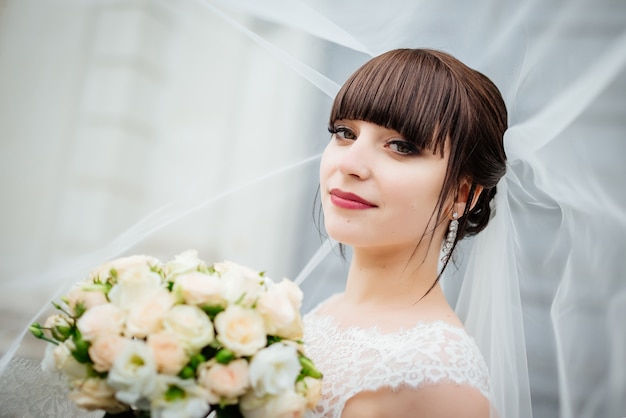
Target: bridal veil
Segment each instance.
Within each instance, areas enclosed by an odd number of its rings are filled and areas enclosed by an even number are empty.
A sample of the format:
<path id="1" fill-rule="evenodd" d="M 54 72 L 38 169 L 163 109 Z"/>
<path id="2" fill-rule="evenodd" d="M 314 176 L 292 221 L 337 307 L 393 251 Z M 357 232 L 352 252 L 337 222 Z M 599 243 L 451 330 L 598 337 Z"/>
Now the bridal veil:
<path id="1" fill-rule="evenodd" d="M 41 357 L 44 345 L 25 333 L 29 323 L 45 314 L 50 299 L 56 299 L 92 267 L 114 257 L 142 252 L 166 259 L 188 248 L 197 248 L 205 261 L 229 259 L 300 281 L 305 293 L 305 311 L 341 287 L 347 265 L 318 231 L 313 220 L 319 155 L 327 140 L 326 121 L 332 97 L 347 76 L 370 57 L 397 47 L 425 47 L 445 50 L 490 77 L 502 91 L 511 117 L 505 139 L 509 171 L 498 186 L 494 217 L 487 229 L 461 246 L 442 283 L 452 303 L 481 348 L 492 373 L 492 397 L 500 417 L 626 417 L 626 201 L 624 156 L 626 152 L 626 5 L 622 0 L 451 0 L 433 1 L 385 0 L 94 0 L 5 0 L 0 2 L 0 165 L 2 194 L 1 283 L 2 358 L 0 365 L 0 416 L 27 416 L 30 409 L 54 415 L 55 394 L 42 389 L 39 368 L 26 368 Z"/>

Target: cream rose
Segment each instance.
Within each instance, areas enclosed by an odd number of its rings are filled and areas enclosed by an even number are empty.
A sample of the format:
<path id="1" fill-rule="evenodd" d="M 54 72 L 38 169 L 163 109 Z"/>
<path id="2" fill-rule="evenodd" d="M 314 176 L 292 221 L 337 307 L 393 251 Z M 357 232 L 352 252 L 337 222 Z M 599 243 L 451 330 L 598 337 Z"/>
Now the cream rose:
<path id="1" fill-rule="evenodd" d="M 84 313 L 77 321 L 77 326 L 82 335 L 83 339 L 87 341 L 92 341 L 100 337 L 111 335 L 120 335 L 123 329 L 125 317 L 123 311 L 118 307 L 108 302 L 107 304 L 95 306 Z"/>
<path id="2" fill-rule="evenodd" d="M 267 395 L 277 395 L 287 390 L 293 390 L 296 382 L 296 379 L 300 372 L 301 367 L 296 348 L 292 346 L 279 343 L 276 343 L 258 352 L 251 360 L 249 372 L 250 382 L 255 394 L 259 397 Z"/>
<path id="3" fill-rule="evenodd" d="M 259 273 L 246 267 L 241 266 L 228 261 L 215 264 L 214 267 L 220 276 L 223 288 L 223 295 L 226 300 L 231 303 L 237 303 L 242 306 L 251 307 L 257 300 L 261 293 L 265 291 L 265 283 L 272 280 L 264 277 L 261 277 Z"/>
<path id="4" fill-rule="evenodd" d="M 88 378 L 80 386 L 69 393 L 69 398 L 80 408 L 92 411 L 95 410 L 104 410 L 111 413 L 117 413 L 125 411 L 129 408 L 120 402 L 115 397 L 115 390 L 109 386 L 106 381 L 98 378 Z"/>
<path id="5" fill-rule="evenodd" d="M 153 257 L 144 255 L 134 255 L 132 256 L 119 258 L 103 264 L 99 266 L 90 273 L 90 278 L 93 282 L 95 279 L 105 282 L 111 275 L 111 270 L 115 270 L 118 280 L 120 276 L 122 276 L 129 272 L 150 272 L 152 267 L 162 267 L 162 262 Z"/>
<path id="6" fill-rule="evenodd" d="M 202 306 L 226 306 L 226 301 L 222 294 L 222 287 L 220 278 L 214 275 L 197 272 L 190 272 L 177 277 L 174 285 L 173 290 L 181 300 L 188 304 Z"/>
<path id="7" fill-rule="evenodd" d="M 240 408 L 243 415 L 247 418 L 299 418 L 304 417 L 305 411 L 305 401 L 303 397 L 291 390 L 275 396 L 268 396 L 261 398 L 255 397 L 254 392 L 250 392 L 243 397 L 240 403 Z"/>
<path id="8" fill-rule="evenodd" d="M 266 292 L 260 296 L 256 306 L 259 313 L 263 316 L 268 334 L 278 336 L 289 339 L 301 339 L 303 336 L 303 328 L 302 319 L 299 311 L 302 299 L 302 293 L 298 287 L 289 280 L 285 279 L 277 284 L 271 284 Z"/>
<path id="9" fill-rule="evenodd" d="M 153 295 L 164 290 L 162 278 L 156 273 L 147 270 L 143 271 L 137 270 L 126 271 L 124 275 L 119 276 L 119 280 L 110 290 L 108 296 L 111 303 L 126 311 L 130 310 L 134 306 L 143 301 L 151 299 Z"/>
<path id="10" fill-rule="evenodd" d="M 76 286 L 70 290 L 65 299 L 68 306 L 73 313 L 76 313 L 76 307 L 79 303 L 83 305 L 84 308 L 88 310 L 96 306 L 108 303 L 106 296 L 103 291 L 97 290 L 86 290 L 81 286 Z"/>
<path id="11" fill-rule="evenodd" d="M 306 376 L 303 380 L 299 381 L 296 386 L 296 391 L 304 397 L 305 401 L 305 407 L 308 409 L 312 409 L 316 406 L 319 401 L 321 397 L 321 393 L 322 385 L 321 379 L 316 379 L 309 376 Z"/>
<path id="12" fill-rule="evenodd" d="M 71 340 L 66 340 L 65 342 L 54 347 L 52 351 L 52 357 L 54 361 L 55 368 L 63 373 L 67 378 L 73 384 L 86 378 L 87 376 L 87 370 L 85 365 L 80 363 L 72 356 L 71 352 L 76 348 L 74 344 Z"/>
<path id="13" fill-rule="evenodd" d="M 71 326 L 70 325 L 67 318 L 63 315 L 58 314 L 56 315 L 52 315 L 47 318 L 44 324 L 45 332 L 57 340 L 64 341 L 68 338 L 70 331 Z"/>
<path id="14" fill-rule="evenodd" d="M 213 326 L 207 314 L 198 307 L 187 305 L 177 305 L 168 311 L 163 321 L 165 329 L 176 333 L 186 346 L 193 351 L 197 351 L 212 342 L 215 336 Z"/>
<path id="15" fill-rule="evenodd" d="M 256 311 L 235 305 L 231 305 L 224 311 L 218 314 L 215 319 L 215 326 L 217 333 L 217 338 L 222 345 L 233 352 L 238 356 L 248 356 L 252 355 L 265 346 L 267 342 L 266 333 L 262 317 Z"/>
<path id="16" fill-rule="evenodd" d="M 225 365 L 218 363 L 211 365 L 205 364 L 199 367 L 199 383 L 209 392 L 209 401 L 212 403 L 218 403 L 225 398 L 228 403 L 236 403 L 236 398 L 244 394 L 249 386 L 248 369 L 248 362 L 244 359 L 237 359 Z"/>
<path id="17" fill-rule="evenodd" d="M 159 372 L 170 375 L 176 375 L 185 365 L 189 361 L 189 357 L 186 352 L 183 344 L 180 340 L 177 334 L 170 331 L 162 331 L 148 336 L 147 343 L 152 352 Z"/>
<path id="18" fill-rule="evenodd" d="M 91 361 L 92 359 L 94 369 L 99 372 L 108 372 L 116 359 L 124 349 L 128 341 L 128 340 L 118 335 L 110 335 L 105 338 L 98 338 L 91 344 L 88 350 Z"/>
<path id="19" fill-rule="evenodd" d="M 127 337 L 144 338 L 150 334 L 157 332 L 163 328 L 163 320 L 168 312 L 175 302 L 174 298 L 170 292 L 163 288 L 158 287 L 151 292 L 149 298 L 142 298 L 128 310 L 124 333 Z"/>

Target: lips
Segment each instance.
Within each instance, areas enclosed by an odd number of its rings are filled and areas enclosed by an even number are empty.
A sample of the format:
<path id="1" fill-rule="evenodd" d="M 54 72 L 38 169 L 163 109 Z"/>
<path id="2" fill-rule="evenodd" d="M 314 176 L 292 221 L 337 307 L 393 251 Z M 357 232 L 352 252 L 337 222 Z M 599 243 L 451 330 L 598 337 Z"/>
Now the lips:
<path id="1" fill-rule="evenodd" d="M 339 189 L 331 189 L 330 192 L 330 199 L 333 204 L 339 207 L 346 209 L 368 209 L 378 207 L 373 203 L 368 201 L 355 194 L 343 191 Z"/>

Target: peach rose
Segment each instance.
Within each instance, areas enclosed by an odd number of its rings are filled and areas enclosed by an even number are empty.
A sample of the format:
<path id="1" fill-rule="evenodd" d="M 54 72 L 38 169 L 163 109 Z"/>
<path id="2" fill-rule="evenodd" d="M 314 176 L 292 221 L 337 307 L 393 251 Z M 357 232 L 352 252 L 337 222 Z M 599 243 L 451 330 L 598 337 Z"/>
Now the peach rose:
<path id="1" fill-rule="evenodd" d="M 220 278 L 213 275 L 196 272 L 191 272 L 178 277 L 174 285 L 173 290 L 185 303 L 193 305 L 206 306 L 225 306 L 226 302 L 222 295 L 222 288 Z"/>
<path id="2" fill-rule="evenodd" d="M 148 336 L 147 343 L 153 354 L 154 359 L 156 363 L 158 371 L 169 375 L 177 375 L 189 360 L 189 358 L 182 343 L 176 334 L 170 331 L 162 331 Z"/>
<path id="3" fill-rule="evenodd" d="M 263 319 L 256 311 L 235 305 L 231 305 L 224 311 L 218 314 L 215 319 L 215 326 L 217 333 L 217 337 L 222 345 L 233 352 L 238 356 L 247 356 L 252 355 L 265 346 L 267 342 Z"/>
<path id="4" fill-rule="evenodd" d="M 82 335 L 83 339 L 87 341 L 92 341 L 99 337 L 111 335 L 120 335 L 123 329 L 124 321 L 124 314 L 120 308 L 108 302 L 107 304 L 95 306 L 84 313 L 77 321 L 77 326 Z"/>
<path id="5" fill-rule="evenodd" d="M 236 403 L 236 398 L 244 394 L 249 386 L 248 369 L 248 362 L 244 359 L 240 359 L 229 362 L 227 365 L 216 363 L 210 366 L 206 363 L 199 368 L 199 383 L 208 390 L 209 397 L 211 403 L 219 403 L 224 398 L 232 403 Z"/>
<path id="6" fill-rule="evenodd" d="M 79 387 L 75 389 L 67 396 L 80 408 L 92 411 L 97 410 L 104 410 L 111 413 L 117 413 L 125 411 L 129 408 L 120 402 L 115 397 L 115 390 L 109 386 L 106 381 L 98 378 L 88 378 Z"/>
<path id="7" fill-rule="evenodd" d="M 150 298 L 142 298 L 132 305 L 128 311 L 126 319 L 126 326 L 123 334 L 128 337 L 143 338 L 162 329 L 162 322 L 170 308 L 174 305 L 175 301 L 171 293 L 165 289 L 159 287 L 150 293 Z"/>
<path id="8" fill-rule="evenodd" d="M 99 338 L 92 342 L 88 350 L 91 361 L 92 359 L 94 369 L 99 372 L 106 372 L 110 370 L 115 360 L 124 349 L 128 340 L 118 335 L 111 335 L 104 338 Z"/>

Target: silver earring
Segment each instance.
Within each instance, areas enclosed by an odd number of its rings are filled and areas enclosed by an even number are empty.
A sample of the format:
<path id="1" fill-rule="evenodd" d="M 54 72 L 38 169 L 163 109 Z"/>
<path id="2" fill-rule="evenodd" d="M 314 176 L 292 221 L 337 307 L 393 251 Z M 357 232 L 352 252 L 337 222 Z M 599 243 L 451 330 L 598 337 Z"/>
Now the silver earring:
<path id="1" fill-rule="evenodd" d="M 443 256 L 441 259 L 442 263 L 445 264 L 447 263 L 449 258 L 456 239 L 458 228 L 459 221 L 458 220 L 458 213 L 454 211 L 453 216 L 453 220 L 450 222 L 447 236 L 444 242 L 442 250 Z"/>

